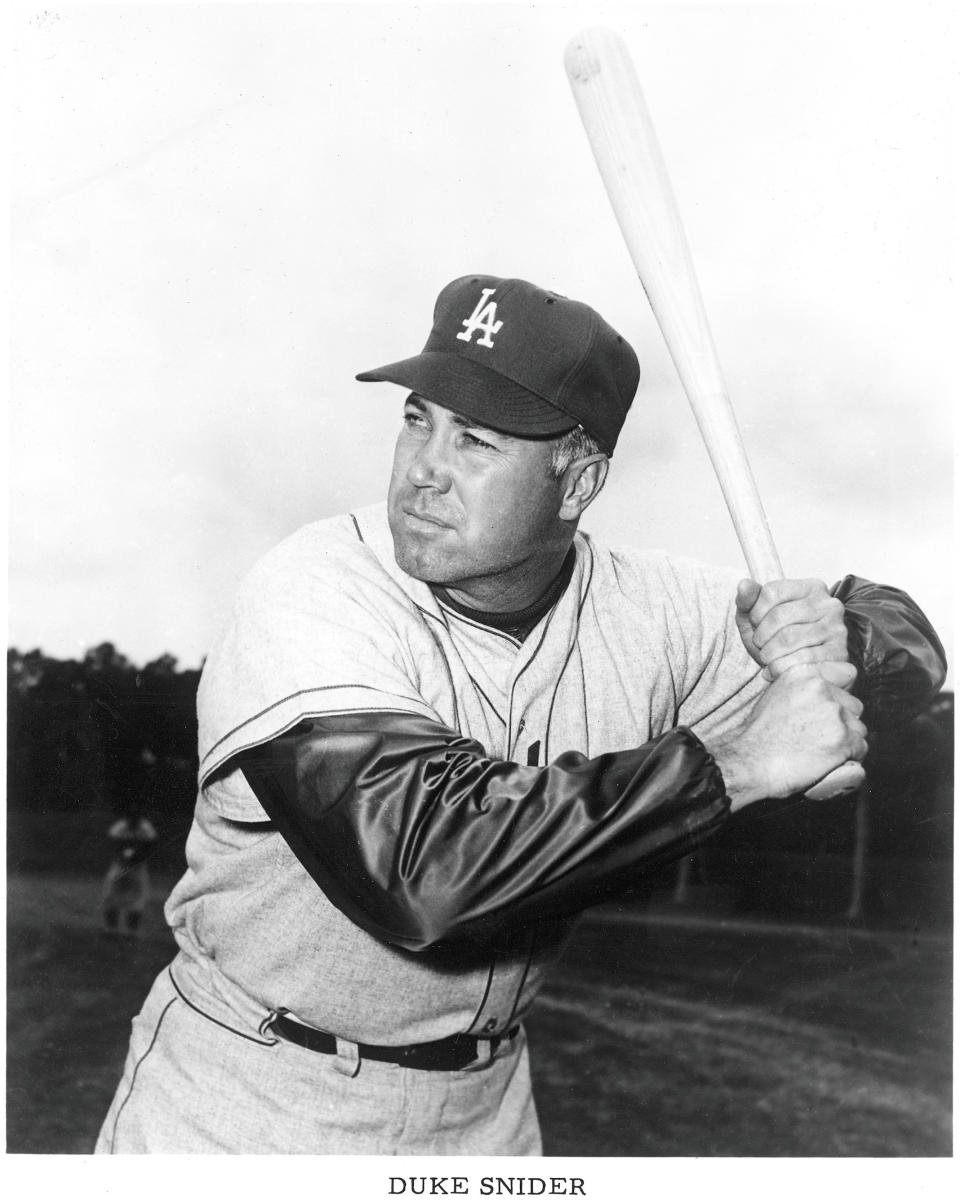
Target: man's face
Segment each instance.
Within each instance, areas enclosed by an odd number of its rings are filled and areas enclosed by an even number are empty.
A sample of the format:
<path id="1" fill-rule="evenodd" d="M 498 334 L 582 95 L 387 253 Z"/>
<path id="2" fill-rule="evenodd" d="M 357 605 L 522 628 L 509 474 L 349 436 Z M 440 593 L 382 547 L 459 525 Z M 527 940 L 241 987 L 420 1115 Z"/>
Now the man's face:
<path id="1" fill-rule="evenodd" d="M 415 394 L 406 399 L 402 428 L 397 441 L 388 499 L 388 513 L 397 564 L 409 575 L 426 582 L 446 585 L 460 600 L 486 610 L 519 608 L 537 598 L 558 569 L 557 556 L 569 544 L 570 530 L 559 517 L 563 485 L 550 476 L 551 443 L 522 439 L 495 432 Z"/>

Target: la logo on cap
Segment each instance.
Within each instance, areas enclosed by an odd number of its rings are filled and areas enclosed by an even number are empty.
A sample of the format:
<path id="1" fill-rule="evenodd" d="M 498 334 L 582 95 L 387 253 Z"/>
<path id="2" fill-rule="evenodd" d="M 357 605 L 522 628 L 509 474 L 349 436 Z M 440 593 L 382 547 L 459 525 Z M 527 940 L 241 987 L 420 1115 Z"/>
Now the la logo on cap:
<path id="1" fill-rule="evenodd" d="M 492 336 L 498 332 L 503 324 L 503 320 L 497 320 L 497 303 L 488 299 L 495 292 L 496 288 L 484 288 L 478 301 L 471 315 L 463 321 L 464 331 L 455 335 L 458 340 L 471 342 L 474 331 L 482 330 L 483 334 L 475 344 L 494 348 Z"/>
<path id="2" fill-rule="evenodd" d="M 488 427 L 518 438 L 555 438 L 581 425 L 608 457 L 612 453 L 637 387 L 640 366 L 631 346 L 590 306 L 520 279 L 474 273 L 456 278 L 443 288 L 435 301 L 431 331 L 421 353 L 356 376 L 361 381 L 388 380 Z"/>

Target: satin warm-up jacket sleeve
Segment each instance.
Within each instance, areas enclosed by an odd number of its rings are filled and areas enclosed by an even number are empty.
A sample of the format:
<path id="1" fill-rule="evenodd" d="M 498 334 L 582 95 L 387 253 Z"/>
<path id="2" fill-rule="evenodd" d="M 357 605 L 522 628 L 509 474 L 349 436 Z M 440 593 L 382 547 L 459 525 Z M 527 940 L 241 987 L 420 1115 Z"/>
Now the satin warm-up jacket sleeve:
<path id="1" fill-rule="evenodd" d="M 592 758 L 570 751 L 543 768 L 489 759 L 481 745 L 434 721 L 411 714 L 360 713 L 313 718 L 268 743 L 244 752 L 237 760 L 260 803 L 329 900 L 360 927 L 381 940 L 415 951 L 460 938 L 484 939 L 505 924 L 538 917 L 570 915 L 643 883 L 643 872 L 688 852 L 723 820 L 730 808 L 720 772 L 698 738 L 681 727 L 637 748 Z"/>
<path id="2" fill-rule="evenodd" d="M 849 574 L 832 589 L 832 594 L 843 602 L 850 661 L 858 668 L 858 677 L 852 691 L 864 704 L 863 720 L 869 730 L 881 730 L 905 723 L 927 706 L 942 686 L 946 677 L 947 663 L 942 645 L 927 617 L 906 592 Z"/>
<path id="3" fill-rule="evenodd" d="M 483 937 L 509 921 L 571 914 L 640 886 L 651 869 L 686 854 L 721 823 L 730 809 L 721 774 L 693 732 L 682 726 L 637 748 L 590 759 L 566 753 L 544 768 L 489 759 L 481 745 L 423 716 L 383 712 L 315 717 L 236 759 L 259 802 L 328 899 L 358 925 L 381 940 L 415 950 L 462 937 Z M 855 688 L 869 728 L 882 728 L 910 719 L 934 697 L 946 674 L 942 647 L 924 614 L 905 593 L 849 575 L 832 590 L 844 602 L 851 660 L 860 672 Z"/>

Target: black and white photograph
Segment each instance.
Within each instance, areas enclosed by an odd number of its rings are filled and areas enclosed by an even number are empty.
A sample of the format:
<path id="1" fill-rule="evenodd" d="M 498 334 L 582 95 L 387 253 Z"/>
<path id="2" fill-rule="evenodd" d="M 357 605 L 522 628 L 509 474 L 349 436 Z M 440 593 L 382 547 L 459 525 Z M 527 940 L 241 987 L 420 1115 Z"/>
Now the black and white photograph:
<path id="1" fill-rule="evenodd" d="M 957 19 L 948 3 L 850 4 L 210 3 L 15 4 L 5 15 L 9 90 L 6 1168 L 20 1188 L 39 1170 L 88 1196 L 227 1186 L 240 1197 L 289 1184 L 318 1197 L 579 1196 L 617 1200 L 659 1184 L 739 1198 L 754 1182 L 789 1197 L 890 1183 L 940 1196 L 953 1164 L 954 580 L 953 490 L 958 224 Z"/>

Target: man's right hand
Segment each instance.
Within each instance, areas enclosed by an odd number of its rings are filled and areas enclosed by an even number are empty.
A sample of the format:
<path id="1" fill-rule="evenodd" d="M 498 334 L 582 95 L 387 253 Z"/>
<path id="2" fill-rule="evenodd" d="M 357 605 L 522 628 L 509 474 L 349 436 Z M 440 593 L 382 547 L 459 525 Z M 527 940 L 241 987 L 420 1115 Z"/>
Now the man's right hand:
<path id="1" fill-rule="evenodd" d="M 843 689 L 856 669 L 849 664 L 799 665 L 787 670 L 771 684 L 738 730 L 708 746 L 723 776 L 733 812 L 761 799 L 782 798 L 805 791 L 846 761 L 860 762 L 867 752 L 866 728 L 860 720 L 863 704 Z"/>

